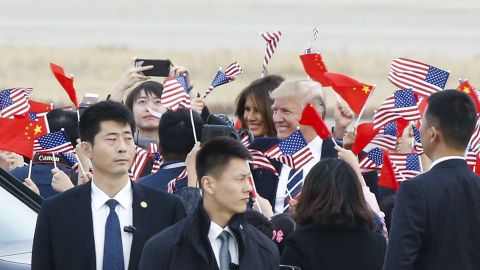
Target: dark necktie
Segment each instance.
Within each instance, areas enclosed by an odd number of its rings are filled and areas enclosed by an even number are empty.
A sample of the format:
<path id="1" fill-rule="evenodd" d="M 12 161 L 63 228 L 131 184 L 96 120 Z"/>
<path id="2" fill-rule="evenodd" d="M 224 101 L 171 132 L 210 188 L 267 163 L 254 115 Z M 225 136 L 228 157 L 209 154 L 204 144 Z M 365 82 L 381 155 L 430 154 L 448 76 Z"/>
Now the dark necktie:
<path id="1" fill-rule="evenodd" d="M 224 230 L 218 237 L 222 241 L 221 243 L 219 256 L 220 266 L 220 270 L 228 270 L 231 262 L 231 256 L 229 250 L 229 232 Z"/>
<path id="2" fill-rule="evenodd" d="M 106 203 L 110 209 L 110 211 L 106 221 L 105 228 L 104 257 L 103 255 L 103 270 L 124 270 L 124 261 L 121 235 L 120 224 L 118 216 L 115 211 L 116 206 L 118 205 L 118 201 L 111 199 L 106 202 Z"/>

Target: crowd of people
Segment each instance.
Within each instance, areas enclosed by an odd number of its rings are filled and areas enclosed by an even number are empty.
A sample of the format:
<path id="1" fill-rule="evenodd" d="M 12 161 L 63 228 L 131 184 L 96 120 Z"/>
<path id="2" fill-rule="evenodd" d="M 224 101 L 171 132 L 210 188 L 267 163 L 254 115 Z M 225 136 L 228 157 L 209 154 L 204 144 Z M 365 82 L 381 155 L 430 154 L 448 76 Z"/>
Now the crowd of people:
<path id="1" fill-rule="evenodd" d="M 65 131 L 78 159 L 72 162 L 68 155 L 36 153 L 30 163 L 21 156 L 10 151 L 0 150 L 0 166 L 45 199 L 38 215 L 32 254 L 32 269 L 305 269 L 480 269 L 480 178 L 467 165 L 464 156 L 477 122 L 476 106 L 468 95 L 456 90 L 444 90 L 430 95 L 421 122 L 420 132 L 423 149 L 423 173 L 409 180 L 401 182 L 399 192 L 379 184 L 379 171 L 362 169 L 359 160 L 366 152 L 356 155 L 350 150 L 358 135 L 352 124 L 355 116 L 348 104 L 339 99 L 332 105 L 334 124 L 330 129 L 331 138 L 323 139 L 312 126 L 301 124 L 303 110 L 309 103 L 323 120 L 328 109 L 322 86 L 311 79 L 286 79 L 279 75 L 268 75 L 254 81 L 240 92 L 235 101 L 235 120 L 211 114 L 202 96 L 189 86 L 190 108 L 169 109 L 162 102 L 163 84 L 141 73 L 154 66 L 136 67 L 132 62 L 105 100 L 91 105 L 82 112 L 78 122 L 76 112 L 63 109 L 52 109 L 47 115 L 50 132 Z M 304 142 L 310 154 L 301 167 L 264 154 L 279 146 L 286 156 L 295 157 L 295 148 Z M 394 152 L 412 152 L 414 135 L 410 124 L 398 138 Z M 226 127 L 238 136 L 210 136 L 209 125 Z M 188 68 L 171 65 L 170 77 L 185 76 L 188 86 L 190 81 Z M 293 143 L 288 140 L 298 132 L 299 139 Z"/>

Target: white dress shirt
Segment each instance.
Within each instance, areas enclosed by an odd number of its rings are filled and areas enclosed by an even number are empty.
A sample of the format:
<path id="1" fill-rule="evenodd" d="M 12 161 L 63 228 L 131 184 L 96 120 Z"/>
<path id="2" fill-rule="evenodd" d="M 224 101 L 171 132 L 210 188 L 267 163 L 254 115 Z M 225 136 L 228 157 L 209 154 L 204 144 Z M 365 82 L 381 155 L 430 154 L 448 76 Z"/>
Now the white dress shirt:
<path id="1" fill-rule="evenodd" d="M 110 208 L 105 203 L 111 198 L 96 186 L 94 180 L 91 181 L 91 204 L 95 247 L 96 261 L 96 269 L 100 270 L 103 269 L 104 242 L 105 240 L 105 229 L 106 221 L 110 211 Z M 128 226 L 133 224 L 133 212 L 132 207 L 133 195 L 130 180 L 127 183 L 114 198 L 119 203 L 115 209 L 119 219 L 121 234 L 125 269 L 128 269 L 129 260 L 133 234 L 123 231 L 123 226 Z"/>
<path id="2" fill-rule="evenodd" d="M 431 163 L 430 168 L 431 169 L 436 165 L 441 162 L 452 159 L 458 159 L 465 160 L 465 158 L 461 156 L 447 156 L 440 158 Z"/>
<path id="3" fill-rule="evenodd" d="M 229 250 L 231 258 L 231 262 L 238 265 L 239 264 L 238 243 L 229 227 L 227 225 L 224 229 L 213 221 L 211 221 L 208 237 L 216 259 L 218 267 L 220 268 L 220 260 L 219 255 L 222 241 L 218 237 L 224 230 L 229 232 L 230 237 L 229 240 Z"/>
<path id="4" fill-rule="evenodd" d="M 283 213 L 284 205 L 284 201 L 286 197 L 287 186 L 289 175 L 291 168 L 283 164 L 279 177 L 279 181 L 277 187 L 277 188 L 274 213 L 277 214 Z M 316 136 L 308 145 L 314 158 L 302 167 L 302 174 L 304 179 L 311 169 L 316 163 L 320 161 L 321 157 L 321 153 L 323 141 L 320 137 Z"/>

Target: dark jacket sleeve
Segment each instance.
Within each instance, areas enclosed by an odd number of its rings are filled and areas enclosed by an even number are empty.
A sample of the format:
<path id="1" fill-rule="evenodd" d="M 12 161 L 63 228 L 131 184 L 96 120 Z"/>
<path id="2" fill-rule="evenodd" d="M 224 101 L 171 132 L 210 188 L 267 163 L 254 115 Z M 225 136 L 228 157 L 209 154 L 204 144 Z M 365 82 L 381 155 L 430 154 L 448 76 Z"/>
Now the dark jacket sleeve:
<path id="1" fill-rule="evenodd" d="M 160 242 L 154 240 L 157 238 L 155 236 L 146 242 L 143 248 L 138 269 L 147 270 L 156 270 L 169 269 L 168 261 L 170 257 L 171 250 L 163 248 Z"/>
<path id="2" fill-rule="evenodd" d="M 303 267 L 303 263 L 305 262 L 303 257 L 304 257 L 299 244 L 294 239 L 288 238 L 287 237 L 284 248 L 282 255 L 281 253 L 280 265 L 293 266 L 299 267 L 301 268 Z"/>
<path id="3" fill-rule="evenodd" d="M 52 250 L 51 241 L 51 232 L 48 209 L 48 202 L 44 202 L 42 205 L 38 215 L 36 225 L 33 243 L 32 254 L 32 261 L 31 270 L 44 270 L 55 269 L 54 267 Z"/>
<path id="4" fill-rule="evenodd" d="M 427 224 L 427 207 L 424 194 L 415 181 L 405 181 L 401 186 L 396 200 L 392 218 L 392 222 L 388 247 L 385 259 L 384 270 L 413 269 L 413 265 L 417 258 L 422 244 Z"/>

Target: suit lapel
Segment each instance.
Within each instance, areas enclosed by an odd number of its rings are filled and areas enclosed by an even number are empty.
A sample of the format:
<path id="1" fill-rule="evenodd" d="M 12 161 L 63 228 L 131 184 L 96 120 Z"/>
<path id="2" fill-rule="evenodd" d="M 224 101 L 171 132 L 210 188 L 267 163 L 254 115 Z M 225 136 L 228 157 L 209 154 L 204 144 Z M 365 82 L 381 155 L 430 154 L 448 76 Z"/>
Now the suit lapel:
<path id="1" fill-rule="evenodd" d="M 75 214 L 76 219 L 76 223 L 78 227 L 79 236 L 81 237 L 84 244 L 85 251 L 87 255 L 89 267 L 91 269 L 96 269 L 96 264 L 95 245 L 93 231 L 93 223 L 91 207 L 91 184 L 87 183 L 80 187 L 81 190 L 76 194 L 75 200 L 72 206 L 72 210 Z"/>
<path id="2" fill-rule="evenodd" d="M 140 258 L 142 247 L 146 240 L 147 230 L 146 226 L 149 219 L 151 215 L 150 207 L 148 197 L 141 186 L 132 182 L 133 200 L 132 210 L 133 212 L 133 225 L 136 229 L 133 235 L 130 257 L 129 269 L 136 269 L 137 266 L 133 267 L 131 262 L 138 262 Z"/>

